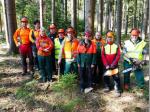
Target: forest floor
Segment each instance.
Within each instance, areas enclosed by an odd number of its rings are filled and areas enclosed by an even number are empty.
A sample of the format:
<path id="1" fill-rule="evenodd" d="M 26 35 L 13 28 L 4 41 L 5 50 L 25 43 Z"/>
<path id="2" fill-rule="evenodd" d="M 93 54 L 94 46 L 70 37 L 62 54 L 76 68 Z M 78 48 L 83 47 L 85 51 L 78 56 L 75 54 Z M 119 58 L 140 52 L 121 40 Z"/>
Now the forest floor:
<path id="1" fill-rule="evenodd" d="M 21 66 L 20 59 L 18 55 L 12 56 L 6 54 L 6 48 L 2 48 L 2 46 L 0 46 L 0 112 L 148 112 L 148 108 L 149 92 L 148 87 L 149 89 L 149 73 L 148 71 L 149 65 L 145 66 L 144 68 L 146 85 L 144 90 L 137 89 L 135 85 L 135 83 L 132 83 L 132 88 L 129 92 L 123 91 L 121 97 L 117 98 L 114 96 L 114 92 L 113 90 L 108 93 L 107 94 L 102 91 L 102 87 L 98 87 L 98 88 L 91 92 L 86 94 L 84 93 L 80 93 L 78 85 L 75 89 L 69 89 L 65 88 L 61 91 L 57 91 L 53 90 L 51 85 L 47 88 L 46 88 L 48 84 L 39 83 L 35 80 L 31 80 L 30 75 L 22 76 L 21 73 Z M 132 82 L 136 82 L 135 81 L 135 78 L 133 74 L 132 78 Z M 52 84 L 53 86 L 58 81 L 54 81 Z"/>

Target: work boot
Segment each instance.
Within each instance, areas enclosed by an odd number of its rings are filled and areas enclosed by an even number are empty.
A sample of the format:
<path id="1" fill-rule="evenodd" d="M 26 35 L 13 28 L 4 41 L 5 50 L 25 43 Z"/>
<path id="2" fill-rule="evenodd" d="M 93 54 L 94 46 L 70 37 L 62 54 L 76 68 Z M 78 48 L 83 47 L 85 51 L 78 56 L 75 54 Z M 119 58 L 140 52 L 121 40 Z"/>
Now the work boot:
<path id="1" fill-rule="evenodd" d="M 84 93 L 87 93 L 93 90 L 93 88 L 91 87 L 87 87 L 89 88 L 85 88 Z"/>
<path id="2" fill-rule="evenodd" d="M 81 87 L 80 92 L 83 93 L 84 91 L 83 87 L 82 89 Z"/>
<path id="3" fill-rule="evenodd" d="M 124 90 L 128 91 L 129 89 L 129 85 L 128 84 L 124 84 Z"/>
<path id="4" fill-rule="evenodd" d="M 23 75 L 23 76 L 27 74 L 27 67 L 24 66 L 23 69 L 23 71 L 21 75 Z"/>
<path id="5" fill-rule="evenodd" d="M 118 91 L 115 92 L 115 97 L 121 97 L 121 93 Z"/>
<path id="6" fill-rule="evenodd" d="M 107 93 L 108 91 L 109 93 L 110 89 L 109 87 L 105 87 L 103 90 L 103 92 Z"/>

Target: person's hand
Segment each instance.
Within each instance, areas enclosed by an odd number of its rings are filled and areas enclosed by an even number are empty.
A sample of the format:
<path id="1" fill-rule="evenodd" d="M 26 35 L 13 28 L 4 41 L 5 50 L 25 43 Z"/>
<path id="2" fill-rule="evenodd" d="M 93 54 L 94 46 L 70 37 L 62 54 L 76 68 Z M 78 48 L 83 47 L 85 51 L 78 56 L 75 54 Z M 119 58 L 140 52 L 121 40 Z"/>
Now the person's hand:
<path id="1" fill-rule="evenodd" d="M 80 66 L 80 64 L 78 64 L 78 69 Z"/>
<path id="2" fill-rule="evenodd" d="M 135 63 L 135 65 L 138 65 L 142 62 L 140 60 L 136 60 Z"/>
<path id="3" fill-rule="evenodd" d="M 46 52 L 50 51 L 47 49 L 42 50 L 45 52 Z"/>
<path id="4" fill-rule="evenodd" d="M 92 63 L 91 68 L 94 68 L 95 65 L 94 66 Z"/>
<path id="5" fill-rule="evenodd" d="M 21 44 L 19 42 L 16 47 L 18 47 L 19 48 Z"/>
<path id="6" fill-rule="evenodd" d="M 111 69 L 115 68 L 115 65 L 114 64 L 111 64 L 110 68 L 113 68 Z"/>
<path id="7" fill-rule="evenodd" d="M 60 65 L 61 64 L 61 60 L 58 60 L 58 65 Z"/>
<path id="8" fill-rule="evenodd" d="M 108 64 L 106 67 L 106 69 L 109 69 L 110 68 Z"/>

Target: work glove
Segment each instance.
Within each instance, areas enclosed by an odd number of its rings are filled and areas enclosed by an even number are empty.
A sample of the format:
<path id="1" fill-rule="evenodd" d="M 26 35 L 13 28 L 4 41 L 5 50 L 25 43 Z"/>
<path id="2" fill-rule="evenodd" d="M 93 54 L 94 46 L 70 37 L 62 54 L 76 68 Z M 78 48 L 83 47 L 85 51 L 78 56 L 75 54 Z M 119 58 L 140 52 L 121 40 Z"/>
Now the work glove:
<path id="1" fill-rule="evenodd" d="M 115 65 L 113 64 L 111 64 L 110 68 L 113 69 L 115 68 Z"/>
<path id="2" fill-rule="evenodd" d="M 46 52 L 50 51 L 47 49 L 42 50 L 45 52 Z"/>
<path id="3" fill-rule="evenodd" d="M 58 60 L 58 65 L 62 64 L 61 63 L 61 59 Z"/>
<path id="4" fill-rule="evenodd" d="M 95 65 L 94 66 L 92 63 L 91 68 L 94 68 Z"/>
<path id="5" fill-rule="evenodd" d="M 111 67 L 108 65 L 107 64 L 106 69 L 109 69 Z"/>
<path id="6" fill-rule="evenodd" d="M 16 47 L 18 47 L 19 48 L 21 44 L 19 42 Z"/>

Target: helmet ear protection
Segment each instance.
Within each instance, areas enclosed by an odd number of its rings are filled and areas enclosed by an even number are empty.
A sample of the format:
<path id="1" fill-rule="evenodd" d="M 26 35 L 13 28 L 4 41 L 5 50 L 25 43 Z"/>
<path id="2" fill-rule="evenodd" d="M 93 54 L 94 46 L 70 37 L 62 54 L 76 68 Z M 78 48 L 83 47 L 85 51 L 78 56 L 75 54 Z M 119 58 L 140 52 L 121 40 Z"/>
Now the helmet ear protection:
<path id="1" fill-rule="evenodd" d="M 135 28 L 133 28 L 130 32 L 132 36 L 139 36 L 140 32 L 139 29 Z"/>
<path id="2" fill-rule="evenodd" d="M 114 37 L 114 32 L 113 31 L 109 31 L 106 33 L 106 37 L 114 38 L 115 36 Z"/>
<path id="3" fill-rule="evenodd" d="M 49 28 L 50 29 L 55 29 L 56 27 L 56 25 L 54 23 L 50 25 Z"/>
<path id="4" fill-rule="evenodd" d="M 66 30 L 66 34 L 70 32 L 72 32 L 75 36 L 76 34 L 76 32 L 74 28 L 72 27 L 68 27 Z"/>
<path id="5" fill-rule="evenodd" d="M 60 29 L 59 28 L 58 33 L 65 33 L 65 30 L 64 29 Z"/>
<path id="6" fill-rule="evenodd" d="M 28 21 L 27 17 L 22 17 L 21 22 L 25 22 L 28 23 Z"/>

